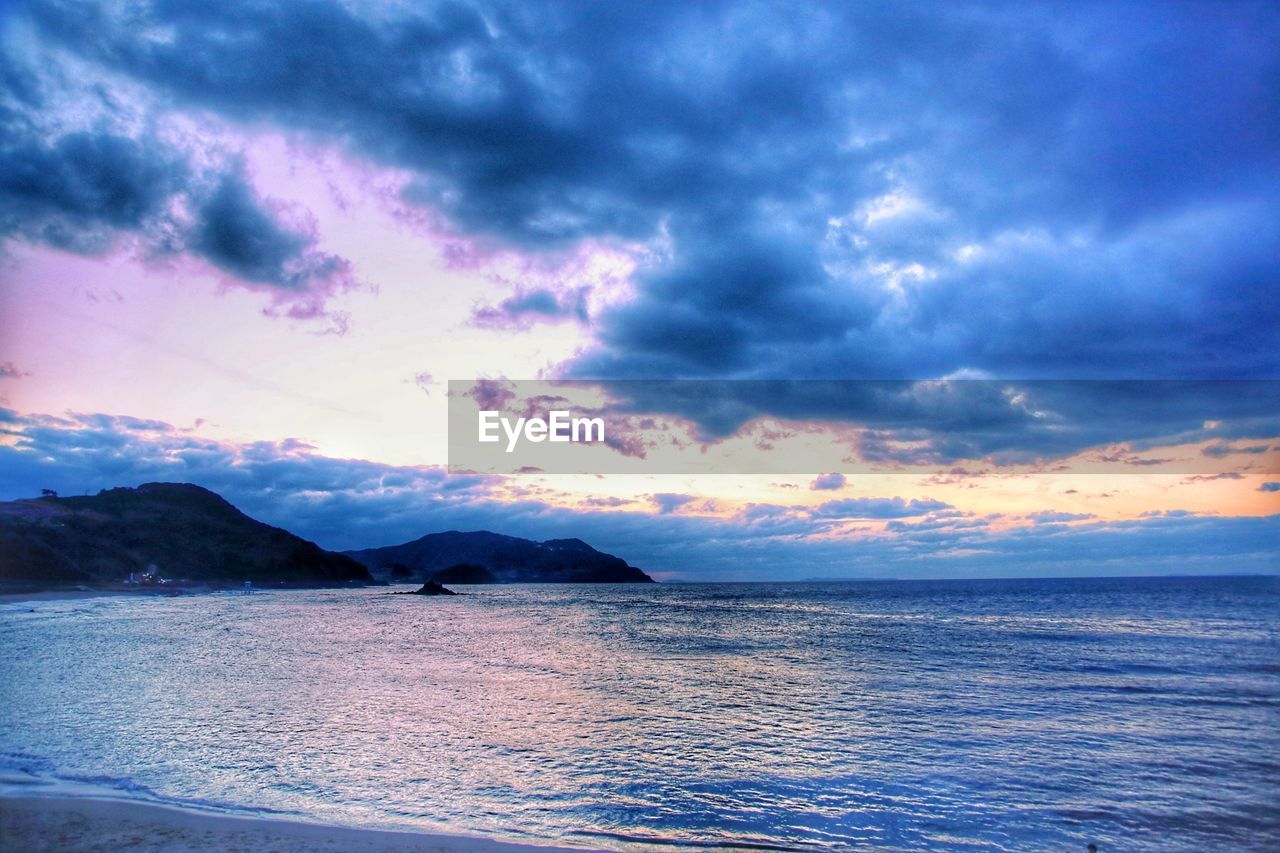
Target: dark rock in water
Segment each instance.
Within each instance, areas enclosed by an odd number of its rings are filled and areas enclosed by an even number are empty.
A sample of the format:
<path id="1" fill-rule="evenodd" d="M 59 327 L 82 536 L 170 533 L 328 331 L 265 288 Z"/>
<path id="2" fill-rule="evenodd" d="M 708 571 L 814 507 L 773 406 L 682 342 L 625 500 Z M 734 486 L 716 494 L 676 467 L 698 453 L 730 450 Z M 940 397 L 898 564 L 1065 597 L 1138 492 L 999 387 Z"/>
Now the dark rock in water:
<path id="1" fill-rule="evenodd" d="M 498 583 L 497 577 L 485 567 L 475 564 L 460 563 L 435 573 L 430 579 L 440 583 L 467 584 L 491 584 Z"/>
<path id="2" fill-rule="evenodd" d="M 469 532 L 452 531 L 428 535 L 401 545 L 344 552 L 375 572 L 385 576 L 392 564 L 401 564 L 422 573 L 426 577 L 440 577 L 437 573 L 461 564 L 483 566 L 500 583 L 614 583 L 653 582 L 648 575 L 615 556 L 598 551 L 579 539 L 562 539 L 540 542 L 483 531 Z"/>
<path id="3" fill-rule="evenodd" d="M 299 586 L 365 584 L 373 581 L 364 566 L 347 556 L 325 550 L 286 531 L 252 519 L 213 492 L 191 484 L 149 483 L 135 488 L 117 488 L 82 497 L 46 497 L 0 503 L 0 582 L 55 586 L 70 583 L 118 583 L 132 575 L 153 575 L 177 582 L 187 581 L 238 585 L 250 580 L 257 586 Z"/>
<path id="4" fill-rule="evenodd" d="M 442 595 L 457 595 L 458 593 L 448 589 L 433 580 L 428 580 L 420 589 L 406 594 L 435 596 Z"/>

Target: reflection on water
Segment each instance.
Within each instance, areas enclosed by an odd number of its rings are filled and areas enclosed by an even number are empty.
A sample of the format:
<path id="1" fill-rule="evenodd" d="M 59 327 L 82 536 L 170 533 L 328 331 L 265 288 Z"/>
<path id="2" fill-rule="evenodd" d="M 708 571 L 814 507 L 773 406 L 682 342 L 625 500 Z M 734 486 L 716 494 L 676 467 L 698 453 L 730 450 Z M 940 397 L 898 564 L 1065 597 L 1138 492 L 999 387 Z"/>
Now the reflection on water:
<path id="1" fill-rule="evenodd" d="M 7 659 L 0 676 L 0 749 L 10 767 L 110 783 L 167 799 L 295 813 L 335 822 L 493 833 L 504 837 L 622 848 L 669 841 L 718 845 L 1026 848 L 1048 846 L 1263 848 L 1280 843 L 1280 591 L 1274 578 L 757 585 L 515 586 L 470 588 L 469 596 L 424 599 L 372 590 L 29 603 L 0 607 L 0 632 Z"/>

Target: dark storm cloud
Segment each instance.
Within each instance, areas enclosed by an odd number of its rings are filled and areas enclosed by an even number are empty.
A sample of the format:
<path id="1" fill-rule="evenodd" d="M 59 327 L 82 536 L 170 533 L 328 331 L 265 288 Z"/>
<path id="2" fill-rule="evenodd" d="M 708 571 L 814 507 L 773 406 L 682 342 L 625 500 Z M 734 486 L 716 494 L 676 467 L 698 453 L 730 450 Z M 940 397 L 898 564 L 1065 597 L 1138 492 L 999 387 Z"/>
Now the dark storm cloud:
<path id="1" fill-rule="evenodd" d="M 305 227 L 285 222 L 270 204 L 256 195 L 238 162 L 167 139 L 149 122 L 146 130 L 135 128 L 136 118 L 119 98 L 106 93 L 106 85 L 80 80 L 92 92 L 86 103 L 74 100 L 63 68 L 38 51 L 23 51 L 12 33 L 0 66 L 0 238 L 17 238 L 83 254 L 102 254 L 129 237 L 143 256 L 152 259 L 184 254 L 200 258 L 234 279 L 272 292 L 293 316 L 318 312 L 318 304 L 327 294 L 351 284 L 346 260 L 316 250 L 316 236 Z"/>
<path id="2" fill-rule="evenodd" d="M 821 260 L 811 243 L 762 230 L 739 232 L 735 227 L 730 233 L 716 232 L 719 239 L 707 241 L 700 235 L 689 234 L 679 259 L 658 272 L 643 275 L 639 297 L 606 317 L 598 334 L 602 344 L 614 351 L 625 353 L 625 360 L 610 368 L 626 374 L 683 376 L 691 373 L 755 371 L 761 342 L 787 350 L 837 345 L 847 330 L 864 326 L 874 315 L 879 296 L 864 291 L 840 288 L 822 268 Z M 595 373 L 589 358 L 575 369 Z"/>
<path id="3" fill-rule="evenodd" d="M 414 175 L 407 197 L 445 213 L 461 231 L 535 251 L 586 238 L 655 241 L 664 248 L 635 274 L 636 296 L 592 318 L 596 344 L 566 368 L 578 376 L 938 376 L 964 369 L 1019 376 L 1275 376 L 1280 370 L 1280 314 L 1273 261 L 1280 253 L 1280 52 L 1280 13 L 1269 3 L 1195 4 L 609 4 L 440 3 L 415 9 L 320 2 L 208 4 L 160 2 L 107 11 L 95 4 L 51 0 L 26 7 L 39 38 L 145 86 L 167 101 L 239 121 L 303 131 Z M 525 293 L 492 310 L 493 322 L 527 323 L 549 315 L 547 298 Z M 227 255 L 233 268 L 276 269 L 239 256 Z"/>
<path id="4" fill-rule="evenodd" d="M 23 138 L 0 144 L 0 234 L 18 234 L 62 248 L 84 252 L 103 251 L 119 230 L 139 230 L 161 211 L 184 177 L 185 163 L 175 160 L 154 143 L 111 134 L 71 133 L 46 146 Z"/>
<path id="5" fill-rule="evenodd" d="M 252 189 L 238 171 L 226 173 L 201 205 L 197 222 L 190 237 L 189 248 L 243 281 L 295 289 L 304 289 L 313 282 L 330 280 L 348 275 L 349 265 L 341 258 L 314 251 L 315 236 L 284 227 L 262 208 Z"/>
<path id="6" fill-rule="evenodd" d="M 93 3 L 34 3 L 31 16 L 46 37 L 184 100 L 233 116 L 342 136 L 367 156 L 420 170 L 415 197 L 445 209 L 463 228 L 530 245 L 602 233 L 650 237 L 666 207 L 704 214 L 696 198 L 712 198 L 725 215 L 734 203 L 780 187 L 788 164 L 813 145 L 803 132 L 810 122 L 832 118 L 816 76 L 842 59 L 768 46 L 779 10 L 764 17 L 723 8 L 685 9 L 682 5 L 529 7 L 524 4 L 433 4 L 419 14 L 365 9 L 365 15 L 339 3 L 243 3 L 230 6 L 157 3 L 135 8 L 128 16 L 108 14 Z M 738 18 L 742 41 L 704 41 Z M 787 131 L 796 133 L 790 152 L 768 146 Z"/>

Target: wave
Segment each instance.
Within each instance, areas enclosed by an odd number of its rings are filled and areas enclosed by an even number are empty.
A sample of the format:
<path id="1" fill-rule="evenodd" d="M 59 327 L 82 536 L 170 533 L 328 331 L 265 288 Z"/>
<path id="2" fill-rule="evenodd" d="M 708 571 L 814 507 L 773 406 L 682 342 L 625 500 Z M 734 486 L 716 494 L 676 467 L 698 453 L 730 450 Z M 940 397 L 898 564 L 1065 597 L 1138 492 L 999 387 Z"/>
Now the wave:
<path id="1" fill-rule="evenodd" d="M 189 810 L 239 816 L 305 818 L 309 816 L 296 811 L 250 806 L 213 799 L 165 794 L 128 777 L 60 772 L 53 762 L 45 757 L 28 753 L 0 753 L 0 794 L 7 795 L 92 798 L 137 801 Z"/>

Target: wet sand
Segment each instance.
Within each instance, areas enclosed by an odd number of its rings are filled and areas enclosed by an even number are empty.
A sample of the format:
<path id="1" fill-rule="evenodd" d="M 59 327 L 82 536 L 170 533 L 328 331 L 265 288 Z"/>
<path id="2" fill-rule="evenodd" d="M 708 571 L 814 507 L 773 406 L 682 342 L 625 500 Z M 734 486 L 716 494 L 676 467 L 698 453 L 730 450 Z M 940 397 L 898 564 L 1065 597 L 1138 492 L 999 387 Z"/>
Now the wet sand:
<path id="1" fill-rule="evenodd" d="M 361 853 L 391 853 L 399 851 L 448 851 L 452 853 L 543 853 L 571 848 L 538 847 L 462 836 L 330 826 L 294 821 L 212 814 L 135 801 L 49 796 L 0 796 L 0 850 L 7 851 L 166 851 L 256 851 L 263 853 L 300 853 L 318 851 Z"/>

